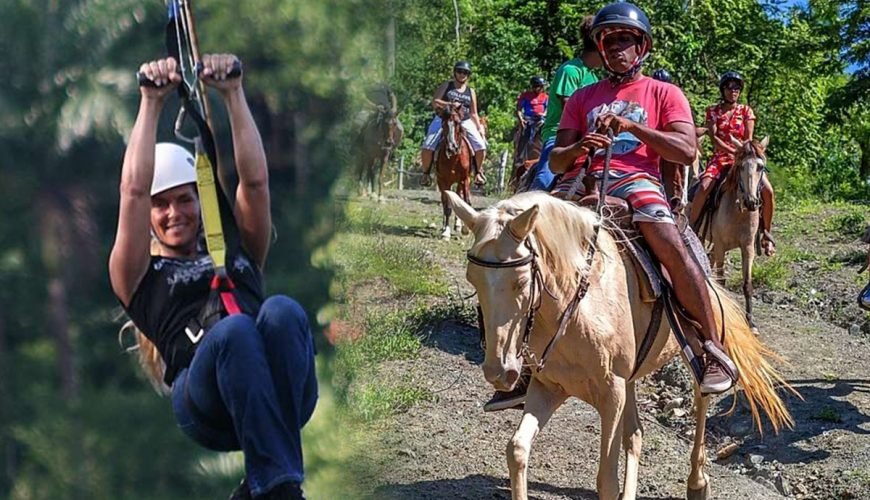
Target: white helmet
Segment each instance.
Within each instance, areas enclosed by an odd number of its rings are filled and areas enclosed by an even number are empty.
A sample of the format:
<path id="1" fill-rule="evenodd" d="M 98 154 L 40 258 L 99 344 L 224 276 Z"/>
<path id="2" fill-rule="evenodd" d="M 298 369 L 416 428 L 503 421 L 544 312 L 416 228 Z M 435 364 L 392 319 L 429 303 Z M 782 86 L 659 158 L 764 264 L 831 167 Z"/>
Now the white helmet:
<path id="1" fill-rule="evenodd" d="M 154 171 L 151 189 L 151 196 L 175 187 L 196 182 L 196 173 L 194 165 L 194 158 L 189 151 L 177 144 L 171 143 L 157 143 L 155 150 L 155 160 Z"/>

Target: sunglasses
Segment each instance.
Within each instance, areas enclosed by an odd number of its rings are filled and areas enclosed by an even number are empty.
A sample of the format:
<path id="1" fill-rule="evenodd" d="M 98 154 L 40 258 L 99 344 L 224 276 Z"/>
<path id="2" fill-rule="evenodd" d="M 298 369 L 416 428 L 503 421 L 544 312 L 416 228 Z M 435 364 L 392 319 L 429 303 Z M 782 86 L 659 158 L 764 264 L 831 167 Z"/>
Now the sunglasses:
<path id="1" fill-rule="evenodd" d="M 729 84 L 725 86 L 726 91 L 727 90 L 734 90 L 741 91 L 742 89 L 742 85 L 736 84 Z"/>
<path id="2" fill-rule="evenodd" d="M 455 70 L 453 71 L 457 74 L 461 74 L 468 75 L 471 73 L 469 71 L 460 69 Z"/>

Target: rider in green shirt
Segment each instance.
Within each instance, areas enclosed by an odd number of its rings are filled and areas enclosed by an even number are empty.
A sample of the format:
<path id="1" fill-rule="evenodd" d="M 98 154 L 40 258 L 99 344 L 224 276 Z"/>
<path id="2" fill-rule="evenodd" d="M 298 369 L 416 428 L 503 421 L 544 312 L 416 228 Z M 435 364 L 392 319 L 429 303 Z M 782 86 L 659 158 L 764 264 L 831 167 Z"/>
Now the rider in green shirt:
<path id="1" fill-rule="evenodd" d="M 542 127 L 542 140 L 544 144 L 539 161 L 530 175 L 532 180 L 528 190 L 547 190 L 553 182 L 554 175 L 549 168 L 549 155 L 555 144 L 555 139 L 565 102 L 578 89 L 597 82 L 598 78 L 592 73 L 591 69 L 601 67 L 601 60 L 595 45 L 591 40 L 590 35 L 593 16 L 587 16 L 581 26 L 581 33 L 583 38 L 581 55 L 565 62 L 558 68 L 552 81 L 549 92 L 550 98 L 544 123 Z"/>

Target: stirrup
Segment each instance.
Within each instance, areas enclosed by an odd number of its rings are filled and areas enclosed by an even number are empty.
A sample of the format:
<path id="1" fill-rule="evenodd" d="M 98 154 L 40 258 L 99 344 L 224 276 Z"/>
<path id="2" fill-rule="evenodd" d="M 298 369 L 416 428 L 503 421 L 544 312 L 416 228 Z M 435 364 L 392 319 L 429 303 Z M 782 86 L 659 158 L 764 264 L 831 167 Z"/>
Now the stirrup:
<path id="1" fill-rule="evenodd" d="M 735 383 L 739 380 L 739 373 L 737 367 L 726 353 L 720 349 L 711 341 L 709 339 L 703 343 L 703 348 L 706 353 L 718 361 Z"/>

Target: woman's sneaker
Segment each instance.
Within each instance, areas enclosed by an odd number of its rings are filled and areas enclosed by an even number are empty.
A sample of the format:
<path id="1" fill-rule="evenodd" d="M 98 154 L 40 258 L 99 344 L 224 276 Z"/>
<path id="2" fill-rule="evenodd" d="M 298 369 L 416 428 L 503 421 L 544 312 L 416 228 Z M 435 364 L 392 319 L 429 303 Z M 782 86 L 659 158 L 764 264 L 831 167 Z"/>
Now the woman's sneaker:
<path id="1" fill-rule="evenodd" d="M 509 409 L 516 409 L 523 410 L 528 387 L 530 381 L 531 373 L 525 370 L 521 374 L 520 379 L 512 390 L 508 392 L 496 391 L 490 400 L 483 407 L 484 411 L 491 412 Z"/>

